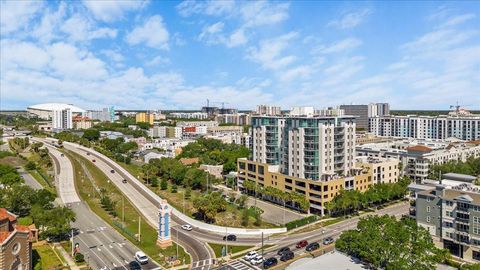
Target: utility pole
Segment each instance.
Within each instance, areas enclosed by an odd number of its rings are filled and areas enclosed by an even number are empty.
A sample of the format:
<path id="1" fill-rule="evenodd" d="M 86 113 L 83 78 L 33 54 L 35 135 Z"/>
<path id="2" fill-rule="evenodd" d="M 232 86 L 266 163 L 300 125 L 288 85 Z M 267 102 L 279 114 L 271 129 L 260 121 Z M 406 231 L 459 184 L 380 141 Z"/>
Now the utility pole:
<path id="1" fill-rule="evenodd" d="M 286 208 L 285 199 L 283 199 L 283 205 L 284 207 L 283 211 L 284 209 L 283 214 L 284 212 L 283 219 L 283 223 L 285 226 L 286 222 Z"/>
<path id="2" fill-rule="evenodd" d="M 183 213 L 185 213 L 185 189 L 182 194 L 183 196 Z M 178 234 L 178 231 L 177 232 Z"/>
<path id="3" fill-rule="evenodd" d="M 138 240 L 140 243 L 141 239 L 141 217 L 139 214 L 139 219 L 138 234 Z"/>
<path id="4" fill-rule="evenodd" d="M 179 249 L 178 245 L 179 247 L 179 242 L 178 231 L 179 231 L 177 227 L 176 232 L 176 236 L 177 240 L 176 247 L 176 258 L 178 261 L 179 257 Z"/>
<path id="5" fill-rule="evenodd" d="M 209 183 L 209 174 L 207 171 L 207 189 L 206 190 L 208 195 Z"/>

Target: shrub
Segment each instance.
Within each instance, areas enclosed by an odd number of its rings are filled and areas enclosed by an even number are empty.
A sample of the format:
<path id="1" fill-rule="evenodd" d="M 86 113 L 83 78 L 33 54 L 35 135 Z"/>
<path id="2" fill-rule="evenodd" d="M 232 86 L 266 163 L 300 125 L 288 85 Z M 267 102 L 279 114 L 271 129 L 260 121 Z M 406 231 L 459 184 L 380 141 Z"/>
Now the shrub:
<path id="1" fill-rule="evenodd" d="M 161 190 L 167 190 L 168 188 L 168 183 L 166 179 L 162 179 L 160 185 Z"/>
<path id="2" fill-rule="evenodd" d="M 75 256 L 75 261 L 78 263 L 84 262 L 85 261 L 84 256 L 82 253 L 76 253 Z"/>
<path id="3" fill-rule="evenodd" d="M 25 168 L 28 170 L 35 170 L 36 168 L 36 164 L 34 162 L 30 161 L 25 165 Z"/>
<path id="4" fill-rule="evenodd" d="M 177 193 L 178 187 L 177 189 L 177 185 L 173 184 L 175 185 L 172 185 L 171 190 L 172 193 Z"/>
<path id="5" fill-rule="evenodd" d="M 309 216 L 302 219 L 296 220 L 290 222 L 285 225 L 287 229 L 288 230 L 289 230 L 303 226 L 310 223 L 314 222 L 318 220 L 318 216 L 314 215 L 310 216 Z"/>

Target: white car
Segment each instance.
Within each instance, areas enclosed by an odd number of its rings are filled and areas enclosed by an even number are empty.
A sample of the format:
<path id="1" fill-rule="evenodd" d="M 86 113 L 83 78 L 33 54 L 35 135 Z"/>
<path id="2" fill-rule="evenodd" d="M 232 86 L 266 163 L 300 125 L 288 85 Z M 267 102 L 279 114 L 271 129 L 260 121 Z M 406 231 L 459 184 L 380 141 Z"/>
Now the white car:
<path id="1" fill-rule="evenodd" d="M 252 265 L 256 265 L 261 264 L 264 260 L 262 255 L 257 255 L 257 256 L 250 260 L 250 262 Z"/>
<path id="2" fill-rule="evenodd" d="M 136 260 L 141 264 L 147 264 L 149 259 L 148 259 L 147 255 L 143 252 L 141 251 L 137 251 L 135 254 L 135 260 Z"/>
<path id="3" fill-rule="evenodd" d="M 192 230 L 192 226 L 187 224 L 183 225 L 181 227 L 183 230 L 190 231 Z"/>
<path id="4" fill-rule="evenodd" d="M 244 257 L 245 260 L 249 261 L 259 255 L 256 251 L 251 251 L 247 253 Z"/>

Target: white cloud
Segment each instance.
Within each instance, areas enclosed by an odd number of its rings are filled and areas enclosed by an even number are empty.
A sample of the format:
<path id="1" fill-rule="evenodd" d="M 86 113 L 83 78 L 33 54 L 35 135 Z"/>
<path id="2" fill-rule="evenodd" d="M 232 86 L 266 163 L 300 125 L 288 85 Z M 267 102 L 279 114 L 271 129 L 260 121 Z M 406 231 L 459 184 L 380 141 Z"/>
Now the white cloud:
<path id="1" fill-rule="evenodd" d="M 102 50 L 101 53 L 107 57 L 108 57 L 108 59 L 113 61 L 116 62 L 123 62 L 125 59 L 125 57 L 117 51 L 113 50 Z"/>
<path id="2" fill-rule="evenodd" d="M 372 12 L 370 9 L 366 8 L 355 12 L 348 13 L 342 16 L 341 18 L 330 21 L 327 25 L 328 26 L 340 29 L 347 29 L 355 27 L 365 21 Z"/>
<path id="3" fill-rule="evenodd" d="M 157 56 L 148 61 L 146 63 L 147 66 L 156 66 L 160 65 L 169 64 L 170 62 L 170 60 L 168 58 L 160 56 Z"/>
<path id="4" fill-rule="evenodd" d="M 324 69 L 324 73 L 327 77 L 322 81 L 322 85 L 327 86 L 331 86 L 340 84 L 345 83 L 349 80 L 351 80 L 353 76 L 363 69 L 364 65 L 362 63 L 366 58 L 359 56 L 352 57 L 340 60 L 336 63 Z"/>
<path id="5" fill-rule="evenodd" d="M 469 13 L 467 14 L 460 15 L 449 19 L 444 23 L 439 27 L 450 27 L 458 25 L 475 18 L 476 16 L 475 14 Z"/>
<path id="6" fill-rule="evenodd" d="M 223 44 L 228 47 L 234 47 L 245 44 L 249 41 L 249 36 L 254 34 L 258 29 L 258 27 L 273 25 L 277 24 L 287 19 L 288 15 L 289 3 L 279 3 L 264 1 L 247 1 L 243 2 L 227 1 L 210 1 L 206 2 L 196 1 L 184 1 L 177 6 L 177 10 L 181 16 L 188 17 L 197 14 L 209 16 L 223 17 L 223 21 L 210 25 L 204 26 L 199 36 L 200 40 L 210 45 Z"/>
<path id="7" fill-rule="evenodd" d="M 314 53 L 328 54 L 332 53 L 336 53 L 348 51 L 358 47 L 362 45 L 362 41 L 356 38 L 350 37 L 352 38 L 347 38 L 340 41 L 334 43 L 329 46 L 321 46 L 313 50 Z"/>
<path id="8" fill-rule="evenodd" d="M 59 38 L 59 33 L 57 33 L 58 27 L 62 24 L 63 20 L 66 15 L 66 9 L 67 5 L 63 2 L 59 4 L 59 5 L 57 10 L 47 9 L 44 13 L 40 21 L 40 23 L 35 26 L 31 34 L 41 42 L 44 43 L 49 43 L 53 40 Z"/>
<path id="9" fill-rule="evenodd" d="M 76 41 L 86 41 L 99 38 L 115 38 L 117 34 L 116 30 L 109 28 L 97 28 L 94 22 L 91 21 L 87 18 L 79 14 L 75 14 L 65 21 L 61 27 L 62 31 L 69 35 L 69 39 Z"/>
<path id="10" fill-rule="evenodd" d="M 13 69 L 41 69 L 46 67 L 50 61 L 50 57 L 47 52 L 43 49 L 31 43 L 12 40 L 2 40 L 0 44 L 2 48 L 1 53 L 1 61 L 2 71 L 5 71 Z"/>
<path id="11" fill-rule="evenodd" d="M 257 62 L 261 64 L 263 68 L 275 70 L 283 68 L 289 65 L 296 60 L 296 57 L 292 55 L 282 56 L 283 51 L 287 48 L 291 41 L 297 37 L 299 33 L 291 32 L 286 34 L 272 39 L 262 40 L 260 43 L 259 47 L 252 47 L 248 49 L 247 59 Z"/>
<path id="12" fill-rule="evenodd" d="M 45 3 L 38 1 L 0 1 L 0 27 L 2 35 L 17 31 L 28 27 L 30 22 L 32 18 L 37 12 L 41 10 Z"/>
<path id="13" fill-rule="evenodd" d="M 298 79 L 304 79 L 309 77 L 313 72 L 312 67 L 307 65 L 302 65 L 287 70 L 280 75 L 280 80 L 283 81 L 290 81 Z"/>
<path id="14" fill-rule="evenodd" d="M 259 26 L 276 24 L 283 21 L 288 18 L 288 13 L 289 3 L 270 3 L 266 1 L 251 1 L 245 3 L 240 9 L 240 13 L 245 23 L 244 27 L 257 27 Z"/>
<path id="15" fill-rule="evenodd" d="M 146 20 L 144 24 L 137 27 L 127 34 L 126 41 L 131 45 L 137 45 L 143 43 L 150 47 L 160 49 L 168 49 L 169 47 L 168 43 L 169 37 L 169 33 L 163 21 L 162 17 L 158 15 L 154 15 Z"/>
<path id="16" fill-rule="evenodd" d="M 125 13 L 132 10 L 138 10 L 144 7 L 149 2 L 141 0 L 125 0 L 117 1 L 107 0 L 103 1 L 89 0 L 84 0 L 83 3 L 97 19 L 107 22 L 112 22 L 123 18 Z"/>
<path id="17" fill-rule="evenodd" d="M 480 33 L 478 30 L 471 30 L 459 31 L 452 29 L 440 29 L 427 33 L 413 41 L 405 44 L 401 48 L 403 49 L 420 52 L 431 53 L 432 51 L 436 51 L 445 49 L 453 47 L 458 45 L 476 36 Z"/>

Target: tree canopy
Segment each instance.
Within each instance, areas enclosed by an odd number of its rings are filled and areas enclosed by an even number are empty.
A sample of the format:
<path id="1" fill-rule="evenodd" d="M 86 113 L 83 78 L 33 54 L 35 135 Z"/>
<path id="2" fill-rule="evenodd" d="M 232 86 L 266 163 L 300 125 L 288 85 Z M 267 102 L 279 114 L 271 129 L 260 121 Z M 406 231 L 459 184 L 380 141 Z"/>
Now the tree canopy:
<path id="1" fill-rule="evenodd" d="M 398 221 L 395 217 L 385 215 L 383 216 L 370 216 L 366 218 L 361 218 L 357 226 L 357 230 L 349 230 L 344 232 L 336 242 L 336 248 L 371 264 L 376 268 L 401 270 L 406 269 L 427 270 L 436 268 L 436 263 L 441 262 L 445 259 L 446 251 L 436 248 L 428 231 L 422 227 L 417 225 L 414 219 L 404 218 Z"/>
<path id="2" fill-rule="evenodd" d="M 476 176 L 480 176 L 480 158 L 469 157 L 466 162 L 458 161 L 450 161 L 444 164 L 440 165 L 432 165 L 430 169 L 430 179 L 437 179 L 440 173 L 457 173 L 471 175 Z"/>
<path id="3" fill-rule="evenodd" d="M 201 163 L 211 165 L 219 165 L 223 164 L 223 172 L 228 173 L 231 171 L 236 171 L 237 158 L 248 157 L 250 153 L 249 149 L 242 145 L 234 144 L 226 144 L 219 141 L 221 140 L 200 138 L 195 142 L 189 144 L 182 148 L 182 153 L 176 157 L 180 158 L 184 157 L 189 158 L 199 157 Z"/>

